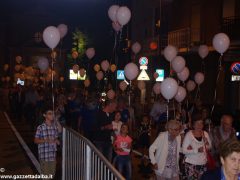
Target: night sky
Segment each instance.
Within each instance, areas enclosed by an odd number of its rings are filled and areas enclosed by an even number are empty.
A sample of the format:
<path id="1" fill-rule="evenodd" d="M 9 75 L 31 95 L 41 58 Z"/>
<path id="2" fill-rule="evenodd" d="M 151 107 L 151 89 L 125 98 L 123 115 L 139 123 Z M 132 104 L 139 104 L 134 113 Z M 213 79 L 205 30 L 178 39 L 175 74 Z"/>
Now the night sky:
<path id="1" fill-rule="evenodd" d="M 8 1 L 0 2 L 0 22 L 1 28 L 0 32 L 4 32 L 4 37 L 1 37 L 1 41 L 4 41 L 6 46 L 17 47 L 27 47 L 34 46 L 33 37 L 36 32 L 43 32 L 44 28 L 50 25 L 56 26 L 62 23 L 68 25 L 68 33 L 64 39 L 63 44 L 63 48 L 71 50 L 72 33 L 77 28 L 88 36 L 90 40 L 89 46 L 95 47 L 97 57 L 104 59 L 109 59 L 111 57 L 114 39 L 114 33 L 111 26 L 111 22 L 107 14 L 108 8 L 114 4 L 127 5 L 128 1 L 124 0 L 123 1 L 103 0 L 31 0 L 24 0 L 22 1 L 10 0 Z M 45 47 L 44 43 L 40 43 L 40 46 Z"/>

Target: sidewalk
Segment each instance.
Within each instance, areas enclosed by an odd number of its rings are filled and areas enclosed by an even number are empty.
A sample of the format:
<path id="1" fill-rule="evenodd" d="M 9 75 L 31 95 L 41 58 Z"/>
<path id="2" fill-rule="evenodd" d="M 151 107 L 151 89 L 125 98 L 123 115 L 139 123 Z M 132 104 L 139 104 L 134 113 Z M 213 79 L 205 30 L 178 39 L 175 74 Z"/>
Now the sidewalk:
<path id="1" fill-rule="evenodd" d="M 34 169 L 32 164 L 18 140 L 11 128 L 3 112 L 0 112 L 0 174 L 19 175 L 33 175 L 37 173 L 38 172 Z"/>

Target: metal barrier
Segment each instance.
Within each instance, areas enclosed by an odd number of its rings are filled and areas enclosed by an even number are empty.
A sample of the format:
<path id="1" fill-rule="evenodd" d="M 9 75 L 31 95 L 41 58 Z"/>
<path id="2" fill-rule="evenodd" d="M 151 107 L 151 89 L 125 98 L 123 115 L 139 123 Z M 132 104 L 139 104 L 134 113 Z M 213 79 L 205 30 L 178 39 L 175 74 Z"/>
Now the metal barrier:
<path id="1" fill-rule="evenodd" d="M 62 180 L 123 180 L 125 179 L 114 167 L 96 148 L 90 141 L 76 132 L 69 128 L 63 127 L 63 139 L 62 162 Z"/>

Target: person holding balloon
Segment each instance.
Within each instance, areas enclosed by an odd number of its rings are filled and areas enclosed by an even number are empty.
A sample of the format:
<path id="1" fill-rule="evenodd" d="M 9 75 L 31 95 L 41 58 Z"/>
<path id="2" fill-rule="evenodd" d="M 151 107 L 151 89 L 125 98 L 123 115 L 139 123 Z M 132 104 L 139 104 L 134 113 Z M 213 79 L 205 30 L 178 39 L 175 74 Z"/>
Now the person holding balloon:
<path id="1" fill-rule="evenodd" d="M 183 179 L 186 180 L 196 180 L 200 179 L 203 173 L 207 170 L 207 165 L 206 167 L 207 161 L 207 155 L 206 153 L 207 149 L 211 149 L 212 145 L 211 146 L 211 141 L 207 132 L 203 130 L 204 126 L 204 123 L 202 118 L 202 114 L 198 113 L 196 113 L 192 115 L 192 124 L 193 130 L 191 130 L 185 135 L 182 146 L 182 151 L 185 156 L 184 170 L 184 174 Z"/>

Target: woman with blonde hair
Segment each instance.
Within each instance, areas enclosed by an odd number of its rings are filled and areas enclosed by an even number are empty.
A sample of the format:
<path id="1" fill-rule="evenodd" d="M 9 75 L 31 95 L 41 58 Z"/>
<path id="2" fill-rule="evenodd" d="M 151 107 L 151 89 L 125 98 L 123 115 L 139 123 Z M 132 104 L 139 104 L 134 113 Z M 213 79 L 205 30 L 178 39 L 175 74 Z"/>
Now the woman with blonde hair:
<path id="1" fill-rule="evenodd" d="M 166 130 L 168 131 L 162 132 L 160 133 L 149 149 L 149 156 L 154 169 L 156 174 L 157 180 L 165 180 L 169 179 L 174 180 L 179 180 L 179 155 L 181 143 L 181 138 L 179 134 L 181 132 L 182 126 L 180 122 L 175 120 L 169 120 L 166 125 Z"/>

